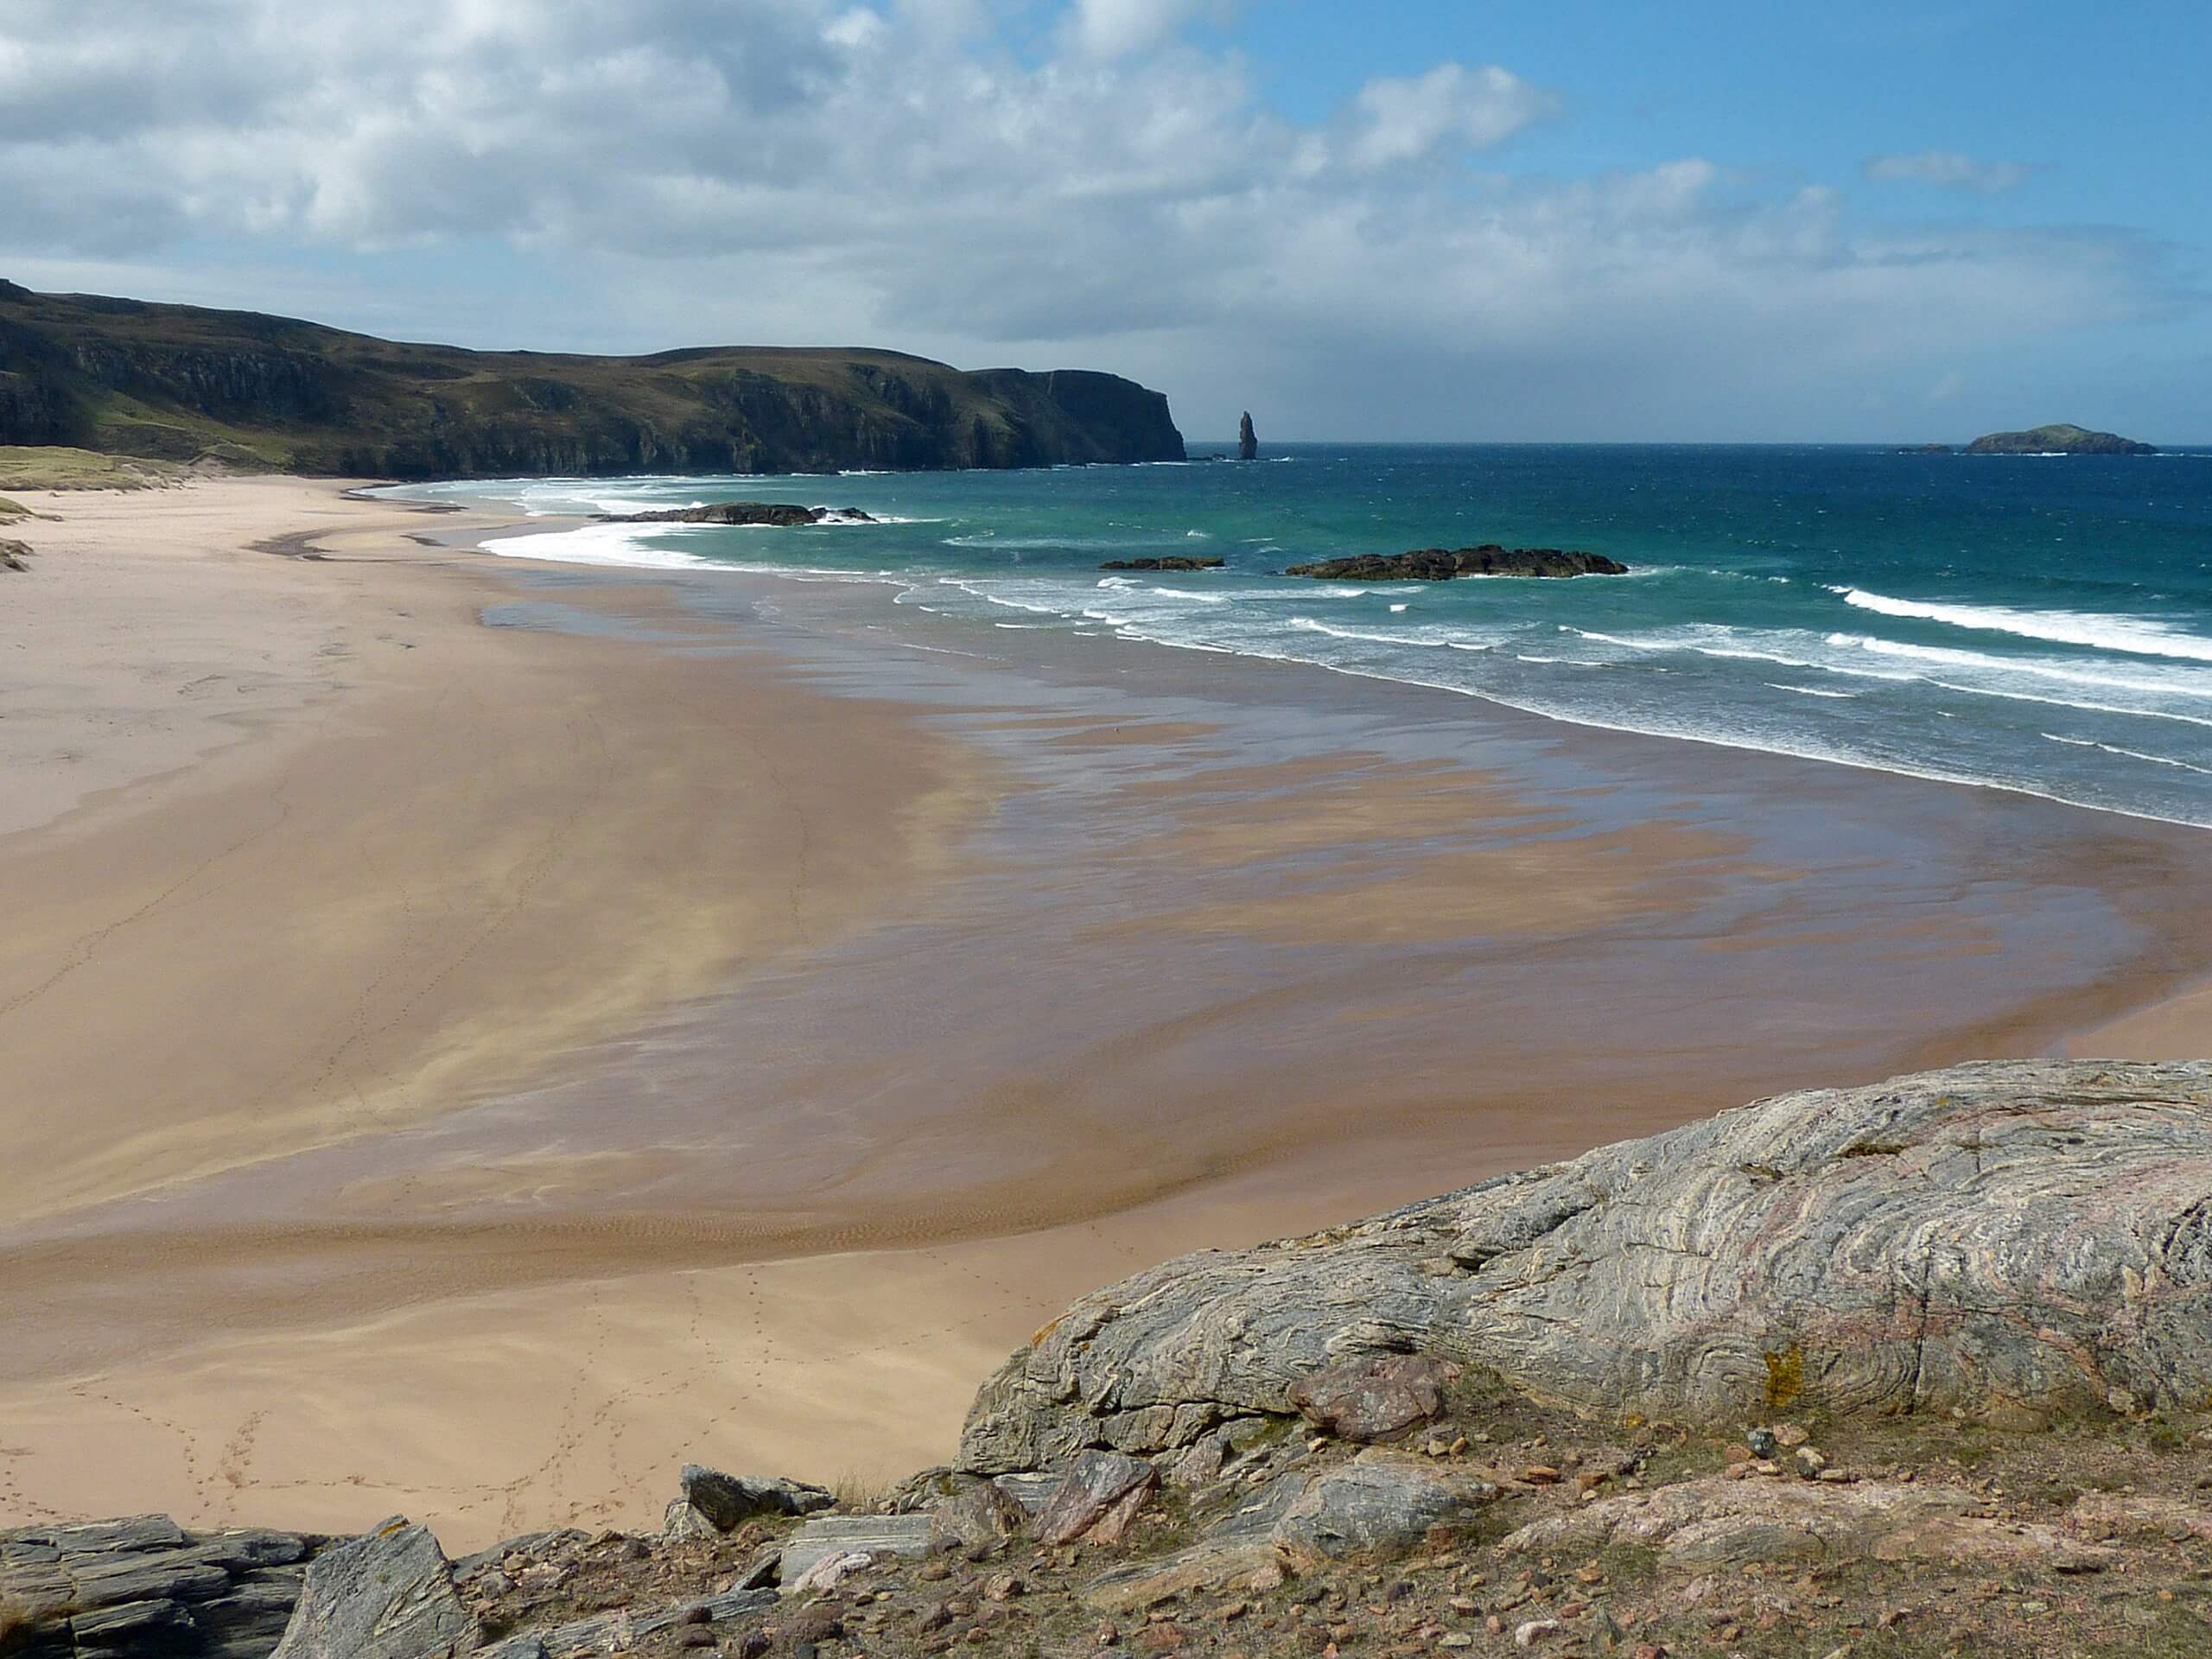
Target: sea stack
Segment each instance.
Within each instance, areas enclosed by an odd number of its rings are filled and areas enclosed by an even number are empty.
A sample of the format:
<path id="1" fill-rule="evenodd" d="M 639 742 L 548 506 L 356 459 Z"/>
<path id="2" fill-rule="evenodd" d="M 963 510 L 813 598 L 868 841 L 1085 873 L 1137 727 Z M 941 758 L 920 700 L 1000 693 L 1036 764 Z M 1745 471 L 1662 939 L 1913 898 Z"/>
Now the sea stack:
<path id="1" fill-rule="evenodd" d="M 1239 431 L 1239 460 L 1245 461 L 1255 461 L 1258 457 L 1258 442 L 1251 415 L 1248 410 L 1242 415 Z"/>

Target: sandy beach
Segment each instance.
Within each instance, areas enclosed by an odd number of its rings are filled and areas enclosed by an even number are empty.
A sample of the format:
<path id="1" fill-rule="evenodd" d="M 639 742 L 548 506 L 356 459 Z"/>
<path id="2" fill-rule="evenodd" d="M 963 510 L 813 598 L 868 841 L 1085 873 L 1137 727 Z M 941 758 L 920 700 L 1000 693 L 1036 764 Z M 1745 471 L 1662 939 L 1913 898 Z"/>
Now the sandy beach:
<path id="1" fill-rule="evenodd" d="M 346 496 L 324 482 L 250 478 L 129 494 L 36 495 L 33 573 L 0 577 L 0 1518 L 169 1509 L 181 1520 L 349 1528 L 404 1509 L 459 1549 L 532 1524 L 652 1522 L 683 1460 L 878 1482 L 946 1456 L 976 1382 L 1072 1295 L 1170 1253 L 1306 1229 L 1780 1090 L 2002 1052 L 2177 1055 L 2209 1035 L 2200 834 L 1989 793 L 1487 716 L 1418 690 L 1107 642 L 1008 638 L 991 653 L 927 618 L 888 632 L 879 594 L 819 585 L 556 569 L 469 551 L 493 520 Z"/>

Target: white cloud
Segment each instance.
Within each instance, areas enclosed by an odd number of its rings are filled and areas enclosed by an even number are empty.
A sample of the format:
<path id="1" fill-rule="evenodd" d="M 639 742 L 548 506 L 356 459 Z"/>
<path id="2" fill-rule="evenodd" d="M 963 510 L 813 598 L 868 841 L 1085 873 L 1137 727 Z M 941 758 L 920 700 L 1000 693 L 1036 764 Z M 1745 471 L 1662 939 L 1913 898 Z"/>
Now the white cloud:
<path id="1" fill-rule="evenodd" d="M 1900 402 L 1920 395 L 1930 360 L 1975 370 L 2005 343 L 2171 309 L 2158 248 L 2124 233 L 1903 227 L 1859 219 L 1832 188 L 1781 189 L 1688 156 L 1590 179 L 1533 178 L 1448 165 L 1557 112 L 1559 99 L 1501 68 L 1450 66 L 1366 86 L 1339 110 L 1300 123 L 1273 111 L 1233 54 L 1204 50 L 1176 32 L 1209 6 L 1095 0 L 1042 35 L 1007 31 L 1015 8 L 989 0 L 327 0 L 310 40 L 291 0 L 12 0 L 0 66 L 0 275 L 194 299 L 311 314 L 416 338 L 461 326 L 467 343 L 614 350 L 720 340 L 893 344 L 964 362 L 1112 367 L 1166 387 L 1200 429 L 1211 400 L 1268 410 L 1276 431 L 1536 435 L 1764 431 L 1810 396 L 1846 409 L 1885 375 Z M 227 249 L 229 276 L 200 253 L 168 283 L 150 277 L 184 245 Z"/>
<path id="2" fill-rule="evenodd" d="M 1471 72 L 1455 62 L 1441 64 L 1419 78 L 1376 79 L 1363 86 L 1356 99 L 1360 126 L 1352 144 L 1352 155 L 1363 166 L 1380 167 L 1420 160 L 1449 142 L 1463 149 L 1491 149 L 1535 123 L 1557 113 L 1560 103 L 1555 93 L 1531 86 L 1503 67 L 1487 65 Z"/>
<path id="3" fill-rule="evenodd" d="M 1117 58 L 1154 48 L 1167 39 L 1195 16 L 1212 9 L 1206 0 L 1077 0 L 1072 16 L 1073 31 L 1084 51 L 1102 59 Z"/>
<path id="4" fill-rule="evenodd" d="M 2033 169 L 2018 162 L 1980 162 L 1956 151 L 1931 150 L 1908 154 L 1888 154 L 1870 158 L 1865 164 L 1866 175 L 1875 181 L 1905 181 L 1993 194 L 2014 189 L 2025 181 Z"/>

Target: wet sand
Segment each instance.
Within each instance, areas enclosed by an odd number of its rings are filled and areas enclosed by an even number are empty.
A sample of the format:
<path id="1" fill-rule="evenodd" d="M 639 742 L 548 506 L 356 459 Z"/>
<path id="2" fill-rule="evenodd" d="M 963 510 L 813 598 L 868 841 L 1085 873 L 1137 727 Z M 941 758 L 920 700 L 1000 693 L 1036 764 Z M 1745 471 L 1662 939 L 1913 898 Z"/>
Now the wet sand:
<path id="1" fill-rule="evenodd" d="M 1103 641 L 1007 635 L 888 611 L 884 589 L 718 576 L 644 579 L 483 558 L 423 544 L 474 530 L 278 480 L 132 498 L 56 499 L 55 550 L 137 606 L 41 733 L 101 753 L 99 719 L 142 698 L 129 653 L 161 654 L 168 512 L 188 505 L 208 654 L 278 611 L 284 679 L 243 720 L 178 722 L 70 793 L 65 762 L 0 748 L 40 777 L 48 813 L 0 841 L 0 1075 L 20 1080 L 1 1115 L 0 1289 L 0 1516 L 170 1509 L 181 1518 L 347 1528 L 404 1508 L 461 1548 L 531 1524 L 652 1522 L 683 1459 L 879 1481 L 945 1456 L 980 1377 L 1075 1294 L 1175 1251 L 1304 1230 L 1783 1089 L 1982 1055 L 2190 1040 L 2203 932 L 2202 837 L 2020 798 L 1552 726 L 1416 690 Z M 322 562 L 240 551 L 310 528 Z M 42 661 L 68 626 L 53 615 L 18 640 Z"/>

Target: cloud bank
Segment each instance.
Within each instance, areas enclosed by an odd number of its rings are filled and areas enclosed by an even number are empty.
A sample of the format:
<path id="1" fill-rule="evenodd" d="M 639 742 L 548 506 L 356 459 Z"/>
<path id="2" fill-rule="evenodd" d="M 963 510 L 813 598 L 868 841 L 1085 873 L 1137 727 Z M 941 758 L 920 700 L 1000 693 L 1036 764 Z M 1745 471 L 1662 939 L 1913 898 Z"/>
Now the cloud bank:
<path id="1" fill-rule="evenodd" d="M 1931 150 L 1921 152 L 1889 154 L 1869 158 L 1864 169 L 1868 178 L 1878 181 L 1907 181 L 1993 194 L 2015 189 L 2026 181 L 2033 169 L 2018 162 L 1980 162 L 1957 151 Z"/>
<path id="2" fill-rule="evenodd" d="M 1280 431 L 1369 435 L 1751 435 L 1802 409 L 1809 389 L 1893 385 L 1920 403 L 1931 375 L 2029 336 L 2167 315 L 2184 304 L 2158 246 L 2123 232 L 1884 224 L 1825 187 L 1741 176 L 1697 156 L 1574 178 L 1516 166 L 1527 136 L 1573 118 L 1569 96 L 1497 65 L 1447 60 L 1370 81 L 1319 119 L 1280 115 L 1236 55 L 1191 29 L 1227 16 L 1209 0 L 1084 0 L 1050 14 L 1007 0 L 326 0 L 310 29 L 289 0 L 12 0 L 0 37 L 0 268 L 45 283 L 173 270 L 194 297 L 387 323 L 397 302 L 371 290 L 377 264 L 448 249 L 451 283 L 526 281 L 499 304 L 497 344 L 634 349 L 709 340 L 892 343 L 965 362 L 1109 366 L 1167 388 L 1194 432 L 1250 403 Z M 1870 174 L 1992 189 L 2004 165 L 1929 156 L 1879 158 Z M 312 271 L 299 293 L 221 276 L 226 261 Z"/>

